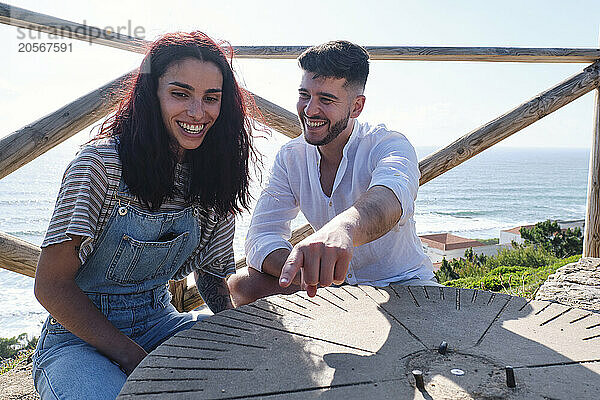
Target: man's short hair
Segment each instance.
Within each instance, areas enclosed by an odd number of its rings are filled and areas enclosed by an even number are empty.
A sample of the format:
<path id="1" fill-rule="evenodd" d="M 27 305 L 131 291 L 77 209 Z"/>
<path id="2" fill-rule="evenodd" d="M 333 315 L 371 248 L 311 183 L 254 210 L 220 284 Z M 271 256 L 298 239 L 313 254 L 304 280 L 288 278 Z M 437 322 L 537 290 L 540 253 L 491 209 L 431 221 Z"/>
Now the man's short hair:
<path id="1" fill-rule="evenodd" d="M 369 54 L 364 48 L 360 46 L 347 41 L 340 40 L 332 41 L 316 46 L 311 47 L 305 51 L 299 56 L 298 60 L 300 67 L 304 70 L 315 74 L 314 77 L 345 78 L 347 86 L 355 86 L 362 91 L 364 90 L 369 71 Z"/>

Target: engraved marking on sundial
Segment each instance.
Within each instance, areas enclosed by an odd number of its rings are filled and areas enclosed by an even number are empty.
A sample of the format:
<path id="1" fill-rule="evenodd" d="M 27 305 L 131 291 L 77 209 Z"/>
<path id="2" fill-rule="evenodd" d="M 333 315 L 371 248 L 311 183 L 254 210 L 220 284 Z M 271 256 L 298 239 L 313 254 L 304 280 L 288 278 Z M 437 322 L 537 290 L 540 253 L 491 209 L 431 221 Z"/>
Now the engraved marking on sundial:
<path id="1" fill-rule="evenodd" d="M 318 294 L 315 296 L 323 300 L 338 308 L 345 312 L 348 312 L 348 310 L 344 308 L 330 300 L 326 298 L 319 294 Z"/>
<path id="2" fill-rule="evenodd" d="M 289 299 L 287 297 L 283 297 L 282 295 L 281 299 L 286 301 L 290 303 L 295 305 L 296 306 L 305 310 L 309 310 L 308 309 L 307 307 Z"/>
<path id="3" fill-rule="evenodd" d="M 277 304 L 268 301 L 264 301 L 268 304 L 274 306 L 272 307 L 277 307 L 283 309 L 287 311 L 309 319 L 313 319 L 311 316 L 307 315 L 287 307 Z M 233 309 L 236 310 L 238 309 Z"/>
<path id="4" fill-rule="evenodd" d="M 207 320 L 202 321 L 203 325 L 205 323 L 223 327 L 227 328 L 240 330 L 246 332 L 253 332 L 253 330 L 237 326 L 230 325 L 221 323 L 218 323 L 207 319 Z"/>
<path id="5" fill-rule="evenodd" d="M 511 300 L 511 297 L 509 297 L 506 302 L 498 312 L 494 318 L 490 323 L 488 326 L 484 331 L 477 342 L 475 346 L 476 346 L 480 345 L 484 338 L 495 322 L 499 320 L 500 316 L 508 305 Z"/>
<path id="6" fill-rule="evenodd" d="M 565 310 L 545 321 L 541 323 L 540 322 L 540 326 L 543 326 L 557 319 L 572 310 L 572 308 L 569 308 Z"/>
<path id="7" fill-rule="evenodd" d="M 260 307 L 257 305 L 253 303 L 248 305 L 251 309 L 252 308 L 275 315 L 276 315 L 283 318 L 284 314 L 279 313 L 270 309 Z"/>

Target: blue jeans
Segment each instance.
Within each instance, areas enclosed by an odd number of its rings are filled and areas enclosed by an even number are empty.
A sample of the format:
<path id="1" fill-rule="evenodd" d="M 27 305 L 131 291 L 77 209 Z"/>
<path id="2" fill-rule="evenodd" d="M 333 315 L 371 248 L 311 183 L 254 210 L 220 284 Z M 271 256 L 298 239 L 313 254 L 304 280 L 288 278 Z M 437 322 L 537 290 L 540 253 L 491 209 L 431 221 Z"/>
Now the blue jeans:
<path id="1" fill-rule="evenodd" d="M 114 363 L 92 346 L 75 336 L 50 317 L 45 323 L 34 358 L 33 375 L 35 386 L 42 399 L 115 399 L 124 384 L 127 377 L 118 365 Z M 190 313 L 180 313 L 170 304 L 164 308 L 160 305 L 154 306 L 150 300 L 145 304 L 136 304 L 134 308 L 117 310 L 111 309 L 111 320 L 116 326 L 120 325 L 118 313 L 125 317 L 120 320 L 124 323 L 129 323 L 132 314 L 146 315 L 151 313 L 153 317 L 145 319 L 136 325 L 120 329 L 148 352 L 152 351 L 167 339 L 179 331 L 191 328 L 197 322 Z"/>

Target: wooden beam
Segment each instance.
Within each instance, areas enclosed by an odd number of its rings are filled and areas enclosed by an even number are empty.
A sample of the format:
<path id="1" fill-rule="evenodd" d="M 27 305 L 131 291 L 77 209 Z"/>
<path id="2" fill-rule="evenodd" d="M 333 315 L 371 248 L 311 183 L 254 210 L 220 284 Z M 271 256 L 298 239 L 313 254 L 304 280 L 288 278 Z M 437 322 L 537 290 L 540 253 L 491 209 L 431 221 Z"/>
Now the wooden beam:
<path id="1" fill-rule="evenodd" d="M 583 257 L 600 257 L 600 89 L 596 90 L 595 107 L 595 114 L 593 138 L 593 142 L 590 156 L 588 185 L 586 215 L 584 230 Z"/>
<path id="2" fill-rule="evenodd" d="M 77 23 L 48 15 L 9 5 L 4 3 L 0 3 L 0 23 L 14 26 L 18 28 L 32 30 L 46 33 L 51 35 L 64 37 L 79 40 L 143 54 L 149 42 L 145 40 L 115 32 L 111 32 L 92 26 Z"/>
<path id="3" fill-rule="evenodd" d="M 600 58 L 600 49 L 554 48 L 487 47 L 439 47 L 417 46 L 364 46 L 369 53 L 371 60 L 433 61 L 463 61 L 486 62 L 514 62 L 537 63 L 592 63 Z M 309 46 L 234 46 L 236 57 L 241 58 L 274 59 L 295 59 Z"/>
<path id="4" fill-rule="evenodd" d="M 421 173 L 420 185 L 425 183 L 444 173 L 499 142 L 594 89 L 600 85 L 600 63 L 595 63 L 585 68 L 582 73 L 577 74 L 553 87 L 494 120 L 460 138 L 444 148 L 426 157 L 418 163 Z"/>
<path id="5" fill-rule="evenodd" d="M 600 49 L 590 48 L 529 48 L 507 47 L 437 47 L 415 46 L 365 46 L 373 60 L 436 61 L 474 61 L 497 62 L 558 63 L 592 63 L 600 58 Z M 150 42 L 140 38 L 107 31 L 96 27 L 85 25 L 16 7 L 0 2 L 0 22 L 24 29 L 29 29 L 129 51 L 144 54 Z M 268 59 L 294 59 L 309 46 L 233 46 L 237 58 Z"/>
<path id="6" fill-rule="evenodd" d="M 185 291 L 187 290 L 187 277 L 178 281 L 172 280 L 169 281 L 169 290 L 171 294 L 171 304 L 180 312 L 184 312 L 185 309 L 184 306 Z"/>
<path id="7" fill-rule="evenodd" d="M 124 81 L 134 72 L 130 72 L 83 96 L 71 103 L 1 139 L 0 140 L 0 179 L 6 176 L 67 139 L 108 114 L 120 98 L 118 94 Z"/>
<path id="8" fill-rule="evenodd" d="M 20 239 L 2 232 L 0 232 L 0 267 L 30 277 L 35 277 L 35 272 L 40 253 L 40 248 L 32 244 Z"/>
<path id="9" fill-rule="evenodd" d="M 257 95 L 253 94 L 254 99 L 256 104 L 262 113 L 265 119 L 265 122 L 268 126 L 290 138 L 295 138 L 301 134 L 301 127 L 298 119 L 296 115 L 288 110 Z"/>

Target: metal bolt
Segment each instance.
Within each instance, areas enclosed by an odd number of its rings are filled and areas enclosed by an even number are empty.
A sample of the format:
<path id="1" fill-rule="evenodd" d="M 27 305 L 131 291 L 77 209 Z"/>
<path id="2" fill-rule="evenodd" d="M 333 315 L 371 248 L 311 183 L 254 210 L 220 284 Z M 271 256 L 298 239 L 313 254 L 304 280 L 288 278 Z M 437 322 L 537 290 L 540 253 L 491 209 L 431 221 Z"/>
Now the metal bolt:
<path id="1" fill-rule="evenodd" d="M 423 377 L 423 374 L 421 370 L 415 370 L 412 370 L 413 377 L 415 378 L 416 387 L 420 390 L 424 390 L 425 388 Z"/>
<path id="2" fill-rule="evenodd" d="M 445 341 L 442 341 L 438 349 L 438 352 L 443 355 L 445 355 L 447 351 L 448 345 L 449 344 Z"/>
<path id="3" fill-rule="evenodd" d="M 516 383 L 515 379 L 514 370 L 512 366 L 507 366 L 505 367 L 506 377 L 506 383 L 508 387 L 512 388 L 516 387 Z"/>

